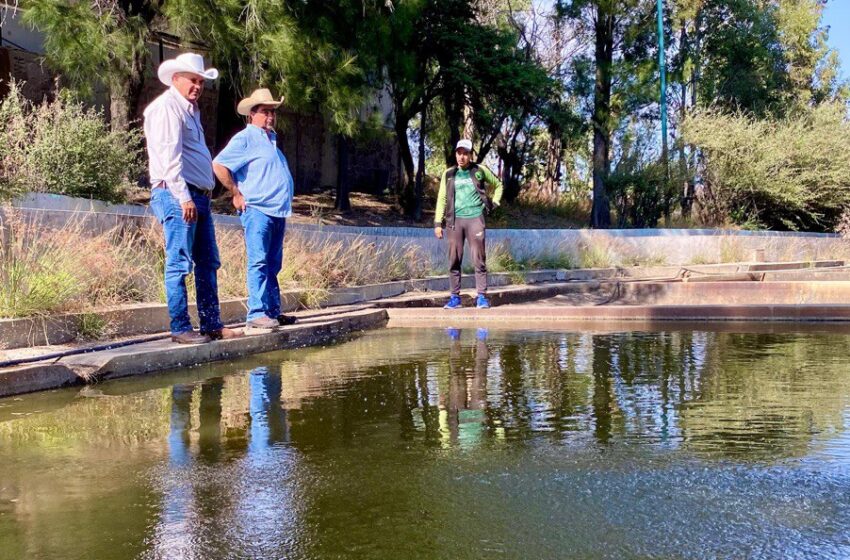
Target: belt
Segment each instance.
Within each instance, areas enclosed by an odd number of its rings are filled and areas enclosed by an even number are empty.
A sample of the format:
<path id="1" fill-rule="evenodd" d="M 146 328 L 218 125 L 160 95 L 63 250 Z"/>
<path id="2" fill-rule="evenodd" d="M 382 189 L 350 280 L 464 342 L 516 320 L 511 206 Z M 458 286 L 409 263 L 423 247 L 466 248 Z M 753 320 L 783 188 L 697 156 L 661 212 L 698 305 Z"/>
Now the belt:
<path id="1" fill-rule="evenodd" d="M 203 189 L 195 185 L 187 183 L 188 190 L 192 193 L 203 196 L 210 197 L 212 193 L 212 189 Z"/>

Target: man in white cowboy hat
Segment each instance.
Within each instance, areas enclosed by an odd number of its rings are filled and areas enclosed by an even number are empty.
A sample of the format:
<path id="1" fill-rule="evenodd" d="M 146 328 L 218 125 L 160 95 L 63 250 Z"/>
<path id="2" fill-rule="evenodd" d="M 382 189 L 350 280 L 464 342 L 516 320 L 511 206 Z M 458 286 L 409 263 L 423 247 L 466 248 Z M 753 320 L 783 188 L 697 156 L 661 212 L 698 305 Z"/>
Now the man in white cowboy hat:
<path id="1" fill-rule="evenodd" d="M 248 297 L 247 329 L 274 329 L 294 322 L 294 317 L 282 315 L 280 293 L 277 276 L 282 266 L 283 248 L 286 220 L 291 214 L 293 182 L 286 158 L 277 146 L 277 137 L 274 129 L 277 109 L 284 99 L 276 100 L 268 89 L 258 89 L 237 104 L 237 112 L 247 118 L 246 128 L 236 134 L 216 157 L 213 163 L 214 173 L 233 196 L 233 205 L 240 213 L 244 230 L 248 265 L 247 281 Z"/>
<path id="2" fill-rule="evenodd" d="M 439 189 L 435 211 L 435 234 L 438 239 L 443 238 L 445 228 L 448 235 L 451 298 L 444 307 L 448 309 L 460 308 L 461 268 L 464 251 L 464 240 L 469 244 L 475 272 L 475 281 L 477 293 L 476 308 L 483 309 L 491 307 L 487 295 L 487 279 L 484 214 L 500 204 L 503 190 L 502 184 L 488 168 L 472 161 L 472 142 L 468 139 L 461 139 L 456 146 L 455 154 L 457 165 L 449 168 L 443 173 Z M 487 184 L 494 188 L 492 199 L 487 191 Z"/>
<path id="3" fill-rule="evenodd" d="M 205 143 L 198 104 L 206 80 L 216 80 L 219 72 L 214 68 L 205 68 L 202 55 L 186 53 L 164 62 L 158 67 L 158 78 L 168 89 L 154 100 L 144 111 L 144 129 L 149 159 L 149 172 L 152 190 L 150 207 L 163 227 L 166 247 L 165 284 L 173 341 L 184 344 L 208 342 L 212 339 L 233 338 L 243 334 L 223 327 L 221 320 L 217 286 L 217 273 L 220 263 L 210 205 L 214 182 L 211 156 Z M 185 278 L 194 271 L 200 330 L 199 334 L 193 330 L 188 311 L 188 301 Z"/>

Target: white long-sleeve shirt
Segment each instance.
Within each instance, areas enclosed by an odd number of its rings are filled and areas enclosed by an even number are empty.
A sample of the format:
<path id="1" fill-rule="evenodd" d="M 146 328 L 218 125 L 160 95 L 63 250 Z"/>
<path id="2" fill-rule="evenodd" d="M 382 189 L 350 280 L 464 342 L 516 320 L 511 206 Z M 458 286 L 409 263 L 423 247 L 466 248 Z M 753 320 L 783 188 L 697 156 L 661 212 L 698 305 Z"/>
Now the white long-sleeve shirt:
<path id="1" fill-rule="evenodd" d="M 204 135 L 198 106 L 185 98 L 172 86 L 150 103 L 144 112 L 144 129 L 149 159 L 149 173 L 152 189 L 164 185 L 181 204 L 191 200 L 187 182 L 202 189 L 212 190 L 214 186 L 211 155 L 204 141 Z"/>

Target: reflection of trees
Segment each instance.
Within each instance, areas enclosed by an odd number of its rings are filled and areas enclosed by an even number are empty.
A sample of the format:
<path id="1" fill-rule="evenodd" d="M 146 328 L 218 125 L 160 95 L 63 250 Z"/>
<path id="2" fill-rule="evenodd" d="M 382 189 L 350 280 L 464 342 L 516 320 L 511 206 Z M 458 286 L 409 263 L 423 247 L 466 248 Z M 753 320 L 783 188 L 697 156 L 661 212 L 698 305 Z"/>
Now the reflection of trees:
<path id="1" fill-rule="evenodd" d="M 592 370 L 593 374 L 593 389 L 592 406 L 594 422 L 594 435 L 601 444 L 609 441 L 611 437 L 614 399 L 612 393 L 612 384 L 610 369 L 612 356 L 610 340 L 606 337 L 594 337 Z"/>
<path id="2" fill-rule="evenodd" d="M 720 457 L 726 456 L 765 460 L 805 455 L 822 437 L 831 437 L 846 430 L 844 415 L 850 398 L 850 378 L 847 374 L 850 339 L 841 335 L 761 334 L 724 333 L 716 335 L 707 352 L 705 369 L 697 398 L 685 402 L 680 411 L 683 437 L 689 448 Z"/>
<path id="3" fill-rule="evenodd" d="M 222 394 L 224 386 L 223 378 L 218 377 L 207 380 L 201 384 L 200 393 L 198 438 L 199 456 L 204 462 L 214 463 L 219 460 L 221 453 Z"/>
<path id="4" fill-rule="evenodd" d="M 674 332 L 656 333 L 622 333 L 600 337 L 599 343 L 610 346 L 608 372 L 599 371 L 612 380 L 612 392 L 621 419 L 624 424 L 624 433 L 654 441 L 666 442 L 678 437 L 677 410 L 679 405 L 694 397 L 699 384 L 703 361 L 705 342 L 704 333 Z M 599 364 L 600 369 L 605 369 L 604 364 Z"/>

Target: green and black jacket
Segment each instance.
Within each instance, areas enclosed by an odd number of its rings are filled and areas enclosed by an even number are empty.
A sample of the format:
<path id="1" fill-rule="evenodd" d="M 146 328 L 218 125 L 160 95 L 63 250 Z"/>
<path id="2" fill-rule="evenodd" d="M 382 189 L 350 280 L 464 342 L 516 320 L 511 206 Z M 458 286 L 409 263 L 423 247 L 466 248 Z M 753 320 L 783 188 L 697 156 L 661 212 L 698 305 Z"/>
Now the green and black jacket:
<path id="1" fill-rule="evenodd" d="M 496 176 L 485 166 L 470 162 L 469 169 L 471 179 L 484 205 L 486 213 L 492 211 L 493 206 L 499 206 L 502 196 L 503 186 Z M 441 180 L 435 212 L 435 226 L 453 228 L 455 219 L 455 176 L 458 169 L 456 165 L 444 171 Z M 492 198 L 488 195 L 486 185 L 490 185 L 494 189 Z"/>

